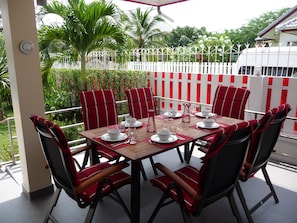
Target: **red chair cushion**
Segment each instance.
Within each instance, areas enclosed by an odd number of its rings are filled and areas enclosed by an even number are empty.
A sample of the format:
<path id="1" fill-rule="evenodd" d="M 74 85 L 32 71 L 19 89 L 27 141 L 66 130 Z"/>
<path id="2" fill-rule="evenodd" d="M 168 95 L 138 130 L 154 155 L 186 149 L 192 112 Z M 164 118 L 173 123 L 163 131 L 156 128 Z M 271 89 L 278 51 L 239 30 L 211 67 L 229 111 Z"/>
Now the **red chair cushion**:
<path id="1" fill-rule="evenodd" d="M 82 113 L 84 122 L 85 130 L 86 130 L 117 124 L 118 122 L 118 115 L 116 101 L 114 93 L 112 90 L 94 90 L 90 91 L 84 91 L 79 94 L 82 107 Z M 117 159 L 120 156 L 116 153 L 99 145 L 96 147 L 99 154 L 109 160 Z"/>
<path id="2" fill-rule="evenodd" d="M 131 89 L 126 91 L 126 94 L 128 102 L 128 106 L 130 115 L 137 119 L 145 118 L 148 117 L 148 110 L 151 109 L 156 109 L 155 102 L 153 96 L 153 94 L 151 88 L 147 87 L 142 87 L 144 88 L 137 88 Z"/>
<path id="3" fill-rule="evenodd" d="M 189 185 L 197 190 L 198 186 L 199 170 L 191 166 L 187 166 L 173 172 L 176 174 L 181 178 Z M 170 183 L 172 183 L 172 179 L 167 176 L 160 176 L 160 177 L 152 179 L 151 182 L 154 186 L 156 186 L 162 190 L 165 191 Z M 186 204 L 186 208 L 190 211 L 191 211 L 195 201 L 189 194 L 184 191 L 182 191 L 184 199 Z M 174 200 L 178 200 L 175 190 L 171 190 L 171 196 L 172 196 Z"/>
<path id="4" fill-rule="evenodd" d="M 242 88 L 237 88 L 232 86 L 228 86 L 218 85 L 217 89 L 216 90 L 213 102 L 212 112 L 216 114 L 221 116 L 225 116 L 233 118 L 240 119 L 244 120 L 244 112 L 247 101 L 250 94 L 250 90 Z M 203 141 L 207 141 L 212 144 L 213 139 L 213 135 L 209 135 L 209 136 L 203 138 Z"/>
<path id="5" fill-rule="evenodd" d="M 258 145 L 261 138 L 261 135 L 264 130 L 269 127 L 275 118 L 278 118 L 278 114 L 279 115 L 287 114 L 290 110 L 290 105 L 288 104 L 283 104 L 281 105 L 276 107 L 271 109 L 272 110 L 267 111 L 261 119 L 257 121 L 257 126 L 254 131 L 252 135 L 251 141 L 246 160 L 243 167 L 241 174 L 241 176 L 245 178 L 246 180 L 246 177 L 253 177 L 254 175 L 257 171 L 256 171 L 249 176 L 245 176 L 249 171 L 251 167 L 253 161 L 256 155 L 257 155 Z"/>
<path id="6" fill-rule="evenodd" d="M 93 91 L 84 91 L 79 94 L 82 107 L 82 113 L 85 126 L 85 130 L 87 130 L 101 127 L 116 124 L 118 121 L 117 107 L 114 92 L 111 90 L 97 90 Z"/>
<path id="7" fill-rule="evenodd" d="M 211 147 L 208 154 L 207 154 L 203 165 L 200 170 L 200 171 L 194 167 L 189 165 L 173 172 L 177 175 L 199 194 L 201 194 L 201 183 L 203 180 L 203 175 L 207 166 L 207 161 L 218 153 L 228 140 L 233 132 L 238 129 L 245 128 L 249 126 L 249 122 L 243 122 L 243 123 L 222 128 L 215 134 L 214 138 L 214 142 L 220 139 L 221 134 L 226 134 L 225 139 L 220 144 L 213 148 L 214 143 Z M 173 180 L 168 176 L 164 175 L 166 176 L 162 176 L 152 179 L 151 182 L 152 184 L 158 187 L 162 190 L 165 191 Z M 193 199 L 186 191 L 182 190 L 183 197 L 187 208 L 190 212 L 194 212 L 200 200 Z M 178 201 L 177 193 L 173 188 L 170 192 L 172 198 L 176 201 Z"/>
<path id="8" fill-rule="evenodd" d="M 212 112 L 217 114 L 218 115 L 225 116 L 233 118 L 242 119 L 243 121 L 244 117 L 244 112 L 247 101 L 250 94 L 250 90 L 242 88 L 238 88 L 231 86 L 227 86 L 219 85 L 216 90 L 213 102 Z"/>
<path id="9" fill-rule="evenodd" d="M 105 169 L 112 165 L 108 163 L 100 163 L 89 167 L 88 167 L 77 173 L 77 177 L 78 181 L 79 184 L 83 182 L 92 176 L 103 171 Z M 112 183 L 113 181 L 113 185 L 115 188 L 119 188 L 124 185 L 131 183 L 131 176 L 126 173 L 122 171 L 119 171 L 107 177 Z M 98 184 L 93 184 L 81 193 L 80 194 L 81 198 L 86 202 L 92 202 L 96 193 L 97 188 Z M 100 192 L 101 197 L 103 197 L 111 192 L 112 190 L 109 184 L 108 183 L 104 183 L 102 190 L 101 194 Z"/>

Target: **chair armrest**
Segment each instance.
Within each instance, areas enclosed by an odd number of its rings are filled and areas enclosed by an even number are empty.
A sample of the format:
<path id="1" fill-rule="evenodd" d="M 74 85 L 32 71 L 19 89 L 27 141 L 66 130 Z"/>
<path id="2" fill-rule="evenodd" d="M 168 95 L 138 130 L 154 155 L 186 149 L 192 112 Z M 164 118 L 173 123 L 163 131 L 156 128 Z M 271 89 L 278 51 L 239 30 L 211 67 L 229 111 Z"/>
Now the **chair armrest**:
<path id="1" fill-rule="evenodd" d="M 109 167 L 85 181 L 83 182 L 75 188 L 75 190 L 77 193 L 81 193 L 82 191 L 95 183 L 102 181 L 105 178 L 113 173 L 117 172 L 129 166 L 129 164 L 125 162 L 123 162 Z"/>
<path id="2" fill-rule="evenodd" d="M 177 175 L 169 169 L 160 163 L 156 163 L 155 166 L 158 169 L 162 172 L 169 177 L 181 187 L 194 199 L 200 199 L 200 195 L 189 185 L 182 179 Z"/>
<path id="3" fill-rule="evenodd" d="M 90 145 L 85 145 L 87 146 L 84 146 L 71 150 L 71 154 L 74 155 L 76 155 L 77 154 L 88 150 L 92 148 L 91 147 Z"/>

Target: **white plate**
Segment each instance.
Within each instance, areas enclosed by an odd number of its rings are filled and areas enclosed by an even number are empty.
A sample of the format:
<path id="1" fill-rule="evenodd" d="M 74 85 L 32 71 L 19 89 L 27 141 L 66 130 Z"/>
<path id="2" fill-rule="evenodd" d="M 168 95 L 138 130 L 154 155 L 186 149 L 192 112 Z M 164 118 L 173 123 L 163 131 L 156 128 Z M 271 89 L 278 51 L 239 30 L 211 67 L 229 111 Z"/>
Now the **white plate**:
<path id="1" fill-rule="evenodd" d="M 208 127 L 205 126 L 204 122 L 199 122 L 195 125 L 200 128 L 211 129 L 215 129 L 219 127 L 220 125 L 217 123 L 213 123 L 212 126 Z"/>
<path id="2" fill-rule="evenodd" d="M 167 116 L 171 118 L 180 118 L 182 115 L 182 113 L 178 112 L 174 115 L 176 116 L 171 115 L 171 113 L 170 112 L 166 112 L 165 111 L 164 116 Z"/>
<path id="3" fill-rule="evenodd" d="M 111 139 L 107 133 L 105 135 L 104 133 L 101 137 L 102 140 L 104 141 L 111 142 L 115 142 L 122 141 L 126 139 L 127 139 L 128 136 L 126 134 L 122 133 L 120 133 L 119 137 L 116 139 Z"/>
<path id="4" fill-rule="evenodd" d="M 197 116 L 203 118 L 207 117 L 203 115 L 202 112 L 198 112 L 194 114 Z M 208 117 L 212 117 L 216 115 L 215 113 L 209 113 Z"/>
<path id="5" fill-rule="evenodd" d="M 136 128 L 141 126 L 144 124 L 140 121 L 136 121 L 134 125 L 134 126 L 131 127 L 136 127 Z M 125 123 L 125 127 L 129 127 L 129 125 L 126 121 Z"/>
<path id="6" fill-rule="evenodd" d="M 152 135 L 150 139 L 151 139 L 151 141 L 159 143 L 172 143 L 176 141 L 177 141 L 177 136 L 175 135 L 170 135 L 168 139 L 169 140 L 163 141 L 162 142 L 157 134 L 153 135 Z"/>

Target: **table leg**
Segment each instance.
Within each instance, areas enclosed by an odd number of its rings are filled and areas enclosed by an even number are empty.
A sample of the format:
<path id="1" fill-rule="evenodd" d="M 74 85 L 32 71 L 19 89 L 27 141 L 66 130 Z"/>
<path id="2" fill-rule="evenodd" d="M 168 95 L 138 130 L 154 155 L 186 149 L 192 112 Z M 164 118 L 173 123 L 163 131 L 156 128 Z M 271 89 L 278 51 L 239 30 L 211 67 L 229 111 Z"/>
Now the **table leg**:
<path id="1" fill-rule="evenodd" d="M 141 161 L 130 161 L 132 162 L 131 167 L 131 175 L 132 179 L 131 190 L 131 223 L 139 223 L 140 221 L 140 175 Z"/>
<path id="2" fill-rule="evenodd" d="M 184 146 L 184 159 L 187 164 L 189 164 L 191 156 L 190 149 L 190 143 L 186 143 Z"/>

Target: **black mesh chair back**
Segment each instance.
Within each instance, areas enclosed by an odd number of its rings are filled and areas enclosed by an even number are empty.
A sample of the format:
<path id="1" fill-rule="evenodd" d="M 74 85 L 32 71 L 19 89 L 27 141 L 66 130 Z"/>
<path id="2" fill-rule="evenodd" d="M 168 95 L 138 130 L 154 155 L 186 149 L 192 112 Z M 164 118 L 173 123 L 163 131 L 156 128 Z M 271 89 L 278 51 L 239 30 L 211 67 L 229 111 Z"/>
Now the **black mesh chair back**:
<path id="1" fill-rule="evenodd" d="M 64 190 L 68 196 L 75 200 L 80 208 L 84 208 L 89 206 L 89 210 L 85 222 L 91 222 L 97 205 L 97 201 L 107 195 L 113 193 L 130 218 L 130 214 L 120 195 L 117 191 L 118 188 L 131 183 L 130 175 L 120 170 L 128 166 L 128 163 L 120 163 L 116 165 L 112 165 L 108 163 L 100 163 L 86 167 L 83 169 L 76 168 L 74 159 L 71 152 L 66 138 L 59 126 L 41 117 L 34 115 L 30 117 L 38 134 L 40 141 L 41 147 L 52 175 L 53 180 L 57 189 L 54 196 L 53 202 L 48 213 L 45 218 L 44 223 L 49 221 L 58 222 L 52 214 L 53 209 L 58 201 L 61 191 Z"/>
<path id="2" fill-rule="evenodd" d="M 255 205 L 249 209 L 247 206 L 243 193 L 241 189 L 240 184 L 238 184 L 237 189 L 240 199 L 244 207 L 246 214 L 248 218 L 249 222 L 253 222 L 251 215 L 254 211 L 264 204 L 269 198 L 273 196 L 276 203 L 280 202 L 270 180 L 266 167 L 270 159 L 270 158 L 280 134 L 283 125 L 288 113 L 291 109 L 289 104 L 283 104 L 268 111 L 258 122 L 258 124 L 253 133 L 250 148 L 239 179 L 244 182 L 252 178 L 257 171 L 262 170 L 265 180 L 270 189 L 270 193 L 268 194 Z"/>
<path id="3" fill-rule="evenodd" d="M 236 204 L 234 199 L 233 192 L 237 183 L 238 177 L 246 156 L 252 130 L 256 121 L 244 122 L 220 129 L 214 136 L 214 141 L 203 160 L 203 164 L 200 170 L 194 167 L 189 165 L 173 172 L 158 162 L 155 166 L 166 175 L 151 180 L 152 184 L 165 192 L 161 198 L 148 222 L 153 222 L 160 208 L 174 200 L 179 204 L 182 211 L 184 222 L 191 222 L 191 215 L 199 215 L 205 207 L 224 197 L 228 198 L 233 213 L 238 221 L 241 222 L 241 218 Z"/>
<path id="4" fill-rule="evenodd" d="M 41 120 L 43 118 L 31 117 L 31 119 L 34 123 L 36 130 L 37 130 L 44 154 L 48 165 L 51 171 L 54 182 L 57 188 L 63 188 L 67 193 L 71 197 L 77 200 L 76 194 L 74 193 L 73 189 L 76 185 L 76 168 L 70 150 L 68 146 L 67 141 L 61 129 L 56 125 L 46 120 Z"/>
<path id="5" fill-rule="evenodd" d="M 200 213 L 200 208 L 203 208 L 214 201 L 220 199 L 221 197 L 228 196 L 233 193 L 234 188 L 242 166 L 246 156 L 248 145 L 249 145 L 251 132 L 254 127 L 255 122 L 253 121 L 251 122 L 243 122 L 234 126 L 236 127 L 230 136 L 222 134 L 219 139 L 215 139 L 215 144 L 211 146 L 203 161 L 204 163 L 200 170 L 199 179 L 200 187 L 201 199 L 199 207 L 195 212 Z M 224 140 L 227 140 L 224 145 Z"/>
<path id="6" fill-rule="evenodd" d="M 251 167 L 245 178 L 250 175 L 267 165 L 276 143 L 279 137 L 280 132 L 284 122 L 286 119 L 288 113 L 291 109 L 289 104 L 285 104 L 272 109 L 267 113 L 272 115 L 271 119 L 266 122 L 260 124 L 258 128 L 253 135 L 254 139 L 249 151 L 249 155 L 247 158 L 247 162 L 251 163 Z"/>

